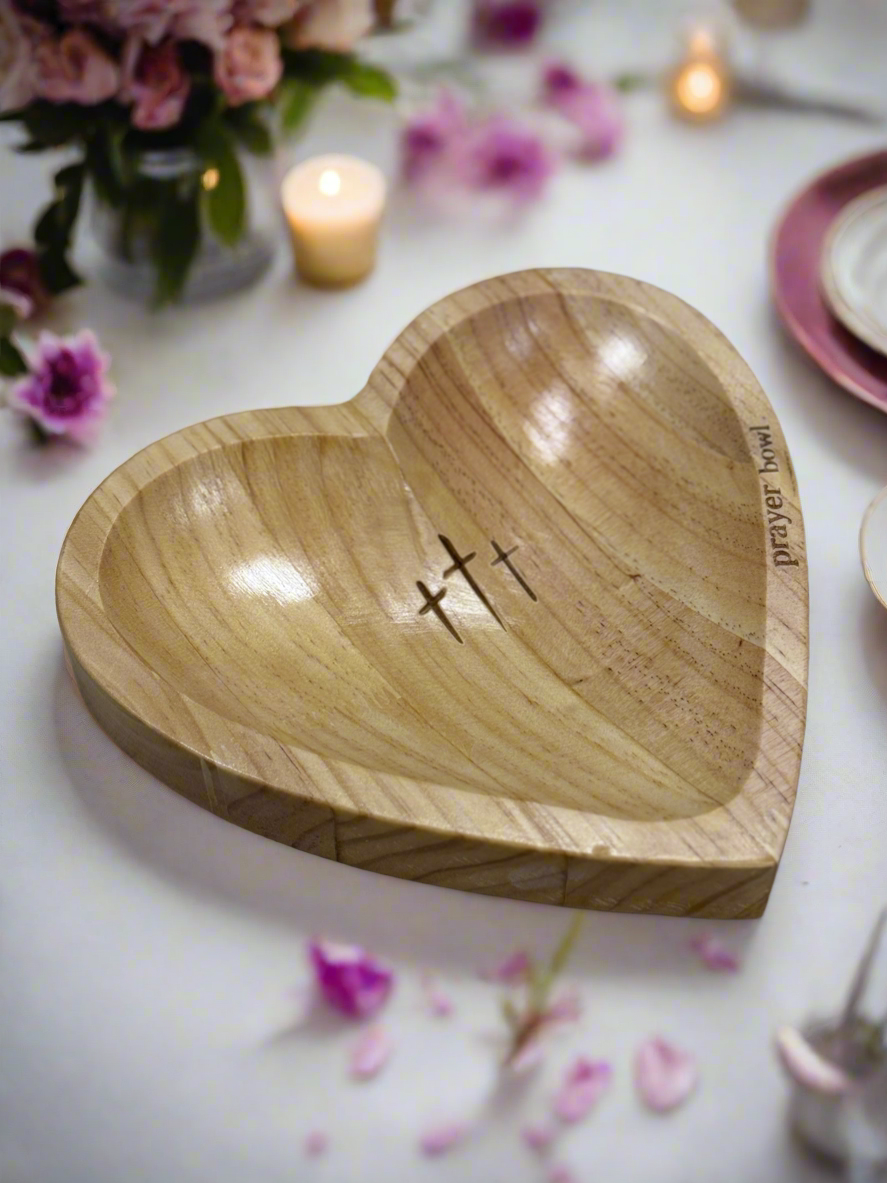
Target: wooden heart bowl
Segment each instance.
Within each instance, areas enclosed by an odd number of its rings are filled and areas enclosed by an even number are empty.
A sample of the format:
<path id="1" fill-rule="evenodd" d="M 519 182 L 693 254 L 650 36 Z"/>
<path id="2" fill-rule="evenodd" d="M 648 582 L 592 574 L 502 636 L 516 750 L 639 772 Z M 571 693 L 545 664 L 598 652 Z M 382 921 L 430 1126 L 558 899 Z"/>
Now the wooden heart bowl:
<path id="1" fill-rule="evenodd" d="M 788 828 L 798 778 L 805 718 L 808 612 L 803 526 L 793 468 L 773 409 L 747 366 L 715 327 L 679 299 L 635 280 L 583 270 L 545 270 L 495 278 L 448 297 L 418 317 L 391 346 L 359 395 L 346 405 L 244 412 L 189 427 L 143 450 L 106 479 L 81 509 L 64 543 L 57 576 L 58 615 L 74 678 L 95 720 L 133 759 L 194 802 L 250 830 L 342 863 L 428 883 L 578 907 L 729 917 L 757 916 L 765 906 Z"/>

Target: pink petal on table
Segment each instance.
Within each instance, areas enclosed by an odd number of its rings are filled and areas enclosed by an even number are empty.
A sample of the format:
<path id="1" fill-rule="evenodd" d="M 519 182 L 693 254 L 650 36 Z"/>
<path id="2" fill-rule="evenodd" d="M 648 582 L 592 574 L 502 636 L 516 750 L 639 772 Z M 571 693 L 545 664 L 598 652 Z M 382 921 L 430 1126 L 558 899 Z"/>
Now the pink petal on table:
<path id="1" fill-rule="evenodd" d="M 697 1086 L 699 1077 L 698 1067 L 692 1055 L 677 1048 L 664 1039 L 656 1037 L 645 1042 L 638 1050 L 635 1062 L 635 1083 L 643 1101 L 651 1110 L 665 1113 L 675 1108 L 685 1101 Z"/>
<path id="2" fill-rule="evenodd" d="M 430 1013 L 436 1017 L 448 1017 L 454 1012 L 454 1006 L 452 1000 L 443 989 L 438 986 L 430 973 L 422 976 L 422 986 Z"/>
<path id="3" fill-rule="evenodd" d="M 562 1086 L 554 1099 L 554 1112 L 561 1121 L 571 1123 L 581 1120 L 594 1106 L 609 1087 L 612 1076 L 612 1069 L 610 1064 L 604 1061 L 593 1061 L 585 1057 L 579 1057 L 568 1071 Z"/>
<path id="4" fill-rule="evenodd" d="M 471 1128 L 467 1123 L 454 1122 L 431 1128 L 421 1137 L 420 1147 L 425 1156 L 436 1157 L 447 1153 L 467 1137 Z"/>
<path id="5" fill-rule="evenodd" d="M 775 1041 L 780 1059 L 787 1071 L 797 1083 L 825 1095 L 836 1096 L 846 1093 L 852 1086 L 852 1080 L 844 1071 L 823 1057 L 796 1028 L 782 1027 L 776 1032 Z"/>
<path id="6" fill-rule="evenodd" d="M 548 1175 L 548 1183 L 575 1183 L 575 1177 L 572 1171 L 568 1167 L 563 1164 L 557 1164 L 551 1170 Z"/>
<path id="7" fill-rule="evenodd" d="M 386 1064 L 393 1050 L 393 1044 L 388 1034 L 382 1027 L 376 1026 L 366 1031 L 353 1047 L 351 1055 L 350 1068 L 352 1077 L 359 1079 L 369 1079 L 375 1076 Z"/>
<path id="8" fill-rule="evenodd" d="M 481 971 L 480 976 L 485 980 L 509 985 L 522 983 L 529 979 L 531 968 L 531 959 L 525 951 L 516 951 L 492 967 Z"/>
<path id="9" fill-rule="evenodd" d="M 741 966 L 738 959 L 714 934 L 704 934 L 691 941 L 691 947 L 698 955 L 705 967 L 714 972 L 737 972 Z"/>
<path id="10" fill-rule="evenodd" d="M 582 1013 L 582 999 L 577 990 L 571 989 L 565 991 L 551 1002 L 544 1013 L 544 1020 L 548 1025 L 574 1021 L 578 1020 Z"/>
<path id="11" fill-rule="evenodd" d="M 553 1126 L 538 1124 L 528 1124 L 521 1130 L 523 1142 L 531 1149 L 539 1153 L 543 1152 L 552 1144 L 555 1139 L 557 1132 Z"/>
<path id="12" fill-rule="evenodd" d="M 323 1154 L 328 1148 L 329 1143 L 327 1135 L 320 1131 L 312 1131 L 306 1137 L 304 1141 L 304 1151 L 307 1157 L 317 1157 Z"/>

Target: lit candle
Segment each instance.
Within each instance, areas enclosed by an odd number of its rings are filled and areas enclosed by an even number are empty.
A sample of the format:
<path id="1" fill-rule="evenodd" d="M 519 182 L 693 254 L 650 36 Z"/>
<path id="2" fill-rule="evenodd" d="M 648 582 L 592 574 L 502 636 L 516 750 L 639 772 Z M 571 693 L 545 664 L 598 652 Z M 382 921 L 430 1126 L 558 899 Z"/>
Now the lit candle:
<path id="1" fill-rule="evenodd" d="M 289 171 L 282 184 L 282 202 L 292 235 L 297 270 L 305 280 L 319 286 L 348 286 L 364 278 L 374 267 L 379 226 L 385 205 L 386 185 L 382 172 L 369 162 L 345 155 L 329 155 L 306 160 Z"/>
<path id="2" fill-rule="evenodd" d="M 731 80 L 729 67 L 714 38 L 707 30 L 697 29 L 692 32 L 688 38 L 685 57 L 673 72 L 669 82 L 669 92 L 673 108 L 678 115 L 691 121 L 704 122 L 718 118 L 725 110 L 730 98 Z"/>

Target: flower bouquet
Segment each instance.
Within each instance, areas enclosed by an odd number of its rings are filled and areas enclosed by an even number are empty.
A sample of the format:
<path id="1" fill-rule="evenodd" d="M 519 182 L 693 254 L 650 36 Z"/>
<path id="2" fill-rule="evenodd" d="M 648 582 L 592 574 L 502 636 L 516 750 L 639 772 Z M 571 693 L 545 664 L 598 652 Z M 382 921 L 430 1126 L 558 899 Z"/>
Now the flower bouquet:
<path id="1" fill-rule="evenodd" d="M 55 295 L 81 282 L 67 256 L 87 181 L 101 207 L 113 214 L 123 257 L 142 256 L 153 268 L 155 301 L 160 305 L 180 297 L 199 249 L 208 241 L 233 250 L 248 228 L 248 198 L 240 154 L 271 155 L 275 130 L 293 130 L 307 114 L 320 88 L 339 81 L 356 94 L 391 100 L 395 89 L 387 73 L 356 58 L 352 49 L 374 22 L 371 0 L 0 0 L 0 120 L 20 124 L 27 137 L 16 149 L 27 154 L 65 148 L 74 156 L 55 175 L 55 196 L 36 221 L 35 234 L 41 281 Z"/>

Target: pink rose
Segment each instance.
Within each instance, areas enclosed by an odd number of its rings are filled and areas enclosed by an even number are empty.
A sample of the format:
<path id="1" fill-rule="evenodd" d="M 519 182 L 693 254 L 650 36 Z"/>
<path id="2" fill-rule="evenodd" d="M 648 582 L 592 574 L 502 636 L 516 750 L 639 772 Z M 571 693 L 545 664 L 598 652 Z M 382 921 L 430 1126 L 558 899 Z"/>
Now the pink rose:
<path id="1" fill-rule="evenodd" d="M 292 19 L 303 0 L 235 0 L 234 11 L 234 18 L 237 24 L 258 24 L 271 28 L 276 28 Z"/>
<path id="2" fill-rule="evenodd" d="M 34 97 L 34 89 L 31 48 L 15 13 L 4 1 L 0 0 L 0 112 L 20 108 L 28 104 Z"/>
<path id="3" fill-rule="evenodd" d="M 373 27 L 375 16 L 372 0 L 313 0 L 297 15 L 286 35 L 287 44 L 294 48 L 317 48 L 335 52 L 350 52 L 358 41 Z"/>
<path id="4" fill-rule="evenodd" d="M 146 45 L 134 36 L 127 44 L 124 53 L 124 80 L 120 95 L 121 101 L 134 103 L 131 115 L 133 125 L 143 131 L 161 130 L 175 125 L 180 120 L 190 92 L 190 79 L 183 69 L 176 43 L 167 41 L 156 47 Z"/>
<path id="5" fill-rule="evenodd" d="M 230 0 L 105 0 L 107 22 L 112 29 L 134 34 L 154 45 L 170 35 L 178 40 L 195 40 L 217 49 L 223 44 L 225 34 L 231 26 Z"/>
<path id="6" fill-rule="evenodd" d="M 234 106 L 266 98 L 282 77 L 283 67 L 278 39 L 273 31 L 255 27 L 237 26 L 230 33 L 215 61 L 215 80 L 224 93 L 229 103 Z"/>
<path id="7" fill-rule="evenodd" d="M 94 105 L 110 99 L 118 91 L 120 74 L 118 67 L 104 52 L 91 34 L 80 28 L 74 28 L 64 33 L 60 39 L 46 38 L 36 47 L 34 60 L 36 89 L 39 96 L 53 102 L 71 102 L 83 105 Z"/>

